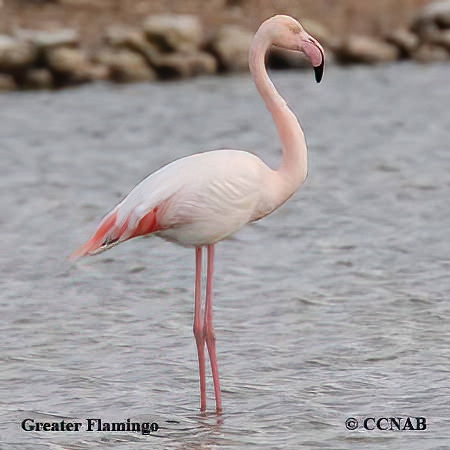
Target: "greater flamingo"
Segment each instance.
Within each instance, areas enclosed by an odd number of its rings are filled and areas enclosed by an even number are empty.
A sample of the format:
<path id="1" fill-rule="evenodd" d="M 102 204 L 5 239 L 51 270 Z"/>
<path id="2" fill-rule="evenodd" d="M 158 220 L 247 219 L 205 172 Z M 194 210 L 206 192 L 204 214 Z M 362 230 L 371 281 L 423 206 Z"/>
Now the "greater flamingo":
<path id="1" fill-rule="evenodd" d="M 304 30 L 301 24 L 290 16 L 278 15 L 266 20 L 255 34 L 249 53 L 249 65 L 254 82 L 274 121 L 282 144 L 282 162 L 278 170 L 273 170 L 251 153 L 235 150 L 219 150 L 195 154 L 175 161 L 154 172 L 137 185 L 123 200 L 104 217 L 89 240 L 72 254 L 73 258 L 95 254 L 137 236 L 152 234 L 181 245 L 195 247 L 195 263 L 194 314 L 193 329 L 197 348 L 200 384 L 200 411 L 206 410 L 205 361 L 205 344 L 209 354 L 217 413 L 222 410 L 212 315 L 212 290 L 214 250 L 215 244 L 231 235 L 246 224 L 258 220 L 272 212 L 289 199 L 305 180 L 307 173 L 307 148 L 303 132 L 296 117 L 271 82 L 265 67 L 265 57 L 271 45 L 301 52 L 307 56 L 314 68 L 316 81 L 321 82 L 324 65 L 324 53 L 320 44 Z M 206 293 L 203 313 L 201 296 L 202 248 L 206 247 L 207 258 Z"/>

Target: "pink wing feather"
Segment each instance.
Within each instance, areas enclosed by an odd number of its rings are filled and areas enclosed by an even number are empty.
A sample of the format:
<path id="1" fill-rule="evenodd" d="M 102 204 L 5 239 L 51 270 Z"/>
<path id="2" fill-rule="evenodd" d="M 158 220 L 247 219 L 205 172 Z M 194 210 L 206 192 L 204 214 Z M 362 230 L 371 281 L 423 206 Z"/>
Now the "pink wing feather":
<path id="1" fill-rule="evenodd" d="M 156 218 L 156 215 L 159 208 L 157 206 L 141 218 L 133 229 L 129 231 L 128 226 L 131 214 L 118 225 L 117 220 L 118 213 L 116 208 L 112 211 L 101 221 L 92 235 L 87 242 L 77 249 L 69 258 L 74 259 L 91 254 L 95 254 L 108 249 L 116 245 L 129 239 L 158 231 L 160 228 Z"/>
<path id="2" fill-rule="evenodd" d="M 174 161 L 150 175 L 135 187 L 121 202 L 104 217 L 89 240 L 72 254 L 70 258 L 76 258 L 101 252 L 132 238 L 157 232 L 160 237 L 184 245 L 204 245 L 219 241 L 233 233 L 250 221 L 256 220 L 272 211 L 277 205 L 277 200 L 273 195 L 273 182 L 272 171 L 257 157 L 247 152 L 231 150 L 219 150 L 194 155 Z"/>

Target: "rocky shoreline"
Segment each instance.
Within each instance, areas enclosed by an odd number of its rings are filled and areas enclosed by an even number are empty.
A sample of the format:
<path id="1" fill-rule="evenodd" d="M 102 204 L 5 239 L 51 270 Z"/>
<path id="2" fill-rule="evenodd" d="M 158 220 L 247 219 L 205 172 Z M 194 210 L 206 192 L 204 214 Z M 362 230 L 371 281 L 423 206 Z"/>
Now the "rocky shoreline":
<path id="1" fill-rule="evenodd" d="M 103 30 L 102 45 L 89 49 L 84 45 L 78 29 L 65 27 L 48 31 L 19 28 L 12 34 L 0 34 L 0 90 L 59 88 L 99 80 L 110 80 L 116 82 L 137 82 L 191 77 L 202 74 L 246 71 L 248 50 L 254 30 L 235 24 L 224 24 L 215 28 L 214 32 L 207 32 L 201 16 L 189 14 L 153 14 L 142 20 L 139 26 L 111 25 Z M 450 61 L 450 0 L 429 3 L 416 16 L 409 25 L 398 28 L 380 37 L 351 33 L 343 37 L 334 35 L 324 24 L 309 20 L 302 21 L 306 29 L 322 43 L 327 50 L 327 60 L 344 64 L 356 63 L 375 64 L 404 59 L 413 59 L 421 62 Z M 273 50 L 269 58 L 269 65 L 277 68 L 300 67 L 303 63 L 297 56 L 285 51 Z"/>

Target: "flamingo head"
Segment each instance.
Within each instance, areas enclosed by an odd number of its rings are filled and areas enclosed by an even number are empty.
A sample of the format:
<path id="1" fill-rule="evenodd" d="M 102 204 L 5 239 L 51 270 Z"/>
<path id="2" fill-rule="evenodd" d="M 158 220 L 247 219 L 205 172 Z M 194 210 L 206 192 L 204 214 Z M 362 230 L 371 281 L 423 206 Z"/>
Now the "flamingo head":
<path id="1" fill-rule="evenodd" d="M 284 15 L 277 15 L 264 22 L 271 25 L 271 34 L 272 44 L 285 49 L 301 52 L 309 59 L 314 69 L 316 82 L 320 82 L 323 75 L 325 58 L 323 48 L 317 40 L 307 33 L 300 23 L 292 17 Z"/>

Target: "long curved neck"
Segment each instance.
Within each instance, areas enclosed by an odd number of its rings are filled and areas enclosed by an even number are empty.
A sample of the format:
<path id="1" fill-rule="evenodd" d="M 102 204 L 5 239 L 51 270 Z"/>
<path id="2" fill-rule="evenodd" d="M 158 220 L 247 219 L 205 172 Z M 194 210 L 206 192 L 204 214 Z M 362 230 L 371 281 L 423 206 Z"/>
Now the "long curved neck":
<path id="1" fill-rule="evenodd" d="M 293 190 L 286 195 L 292 195 L 295 191 L 304 181 L 307 175 L 307 148 L 304 134 L 296 117 L 287 105 L 285 101 L 278 92 L 267 74 L 265 59 L 266 54 L 271 44 L 270 34 L 270 30 L 261 27 L 255 35 L 250 50 L 249 60 L 250 70 L 255 84 L 260 94 L 273 118 L 276 127 L 282 144 L 282 162 L 277 172 L 279 176 L 283 178 L 287 190 Z"/>

